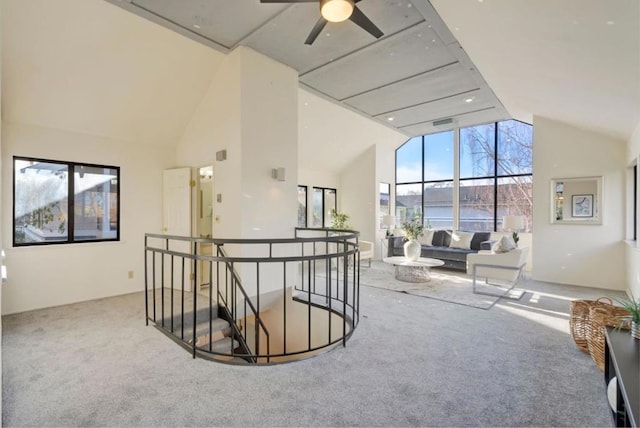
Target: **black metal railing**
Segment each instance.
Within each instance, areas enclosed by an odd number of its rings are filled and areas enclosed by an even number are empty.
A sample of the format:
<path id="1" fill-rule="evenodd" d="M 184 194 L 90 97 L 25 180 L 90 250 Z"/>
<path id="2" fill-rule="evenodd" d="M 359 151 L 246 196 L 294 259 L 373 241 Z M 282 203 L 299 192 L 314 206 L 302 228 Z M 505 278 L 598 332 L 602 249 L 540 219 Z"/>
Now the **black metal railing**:
<path id="1" fill-rule="evenodd" d="M 340 343 L 344 346 L 359 322 L 359 268 L 358 232 L 347 230 L 296 228 L 294 238 L 278 239 L 219 239 L 172 236 L 150 233 L 145 235 L 145 303 L 147 324 L 151 321 L 162 331 L 191 352 L 194 358 L 198 356 L 226 362 L 267 364 L 303 358 L 333 347 Z"/>

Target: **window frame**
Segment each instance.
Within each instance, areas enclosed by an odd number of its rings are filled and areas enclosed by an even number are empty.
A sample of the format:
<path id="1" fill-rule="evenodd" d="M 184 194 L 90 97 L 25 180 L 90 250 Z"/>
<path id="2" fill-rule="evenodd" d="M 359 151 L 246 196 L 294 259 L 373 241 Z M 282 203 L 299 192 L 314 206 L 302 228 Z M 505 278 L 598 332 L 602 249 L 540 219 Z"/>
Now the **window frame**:
<path id="1" fill-rule="evenodd" d="M 439 132 L 437 134 L 449 132 L 453 131 L 454 137 L 454 153 L 457 153 L 458 159 L 453 158 L 454 168 L 454 176 L 452 180 L 425 180 L 425 174 L 424 170 L 426 162 L 426 137 L 434 134 L 426 134 L 408 139 L 405 144 L 417 138 L 421 138 L 421 159 L 422 181 L 412 181 L 402 182 L 398 181 L 398 152 L 404 145 L 404 144 L 397 148 L 395 152 L 395 162 L 396 212 L 398 209 L 398 186 L 415 185 L 421 185 L 422 189 L 421 196 L 422 202 L 423 224 L 424 222 L 425 186 L 428 184 L 449 182 L 453 183 L 454 198 L 453 205 L 453 229 L 460 228 L 460 189 L 465 181 L 482 180 L 492 181 L 493 185 L 493 232 L 498 232 L 498 226 L 501 222 L 501 218 L 498 217 L 499 197 L 499 180 L 507 178 L 530 177 L 533 182 L 533 169 L 528 173 L 506 174 L 498 174 L 499 170 L 499 164 L 498 160 L 499 152 L 498 136 L 500 127 L 499 124 L 503 122 L 514 121 L 530 126 L 533 126 L 525 122 L 514 119 L 508 119 L 503 121 L 483 123 Z M 494 125 L 493 130 L 493 154 L 494 158 L 492 175 L 482 176 L 476 176 L 461 178 L 460 169 L 460 162 L 461 142 L 460 133 L 462 129 L 472 128 L 486 125 Z M 532 225 L 530 225 L 531 229 L 526 232 L 532 232 Z"/>
<path id="2" fill-rule="evenodd" d="M 327 228 L 331 226 L 326 224 L 326 210 L 325 206 L 326 192 L 329 191 L 333 191 L 335 196 L 334 204 L 333 208 L 337 211 L 337 189 L 335 188 L 324 187 L 316 186 L 312 186 L 312 198 L 311 196 L 312 204 L 312 214 L 315 207 L 313 203 L 313 192 L 317 189 L 322 191 L 321 211 L 322 215 L 321 220 L 321 226 L 317 226 L 313 224 L 313 217 L 312 222 L 311 228 Z"/>
<path id="3" fill-rule="evenodd" d="M 88 163 L 84 162 L 66 161 L 14 155 L 12 159 L 12 242 L 13 248 L 24 247 L 76 244 L 104 242 L 119 242 L 121 229 L 121 169 L 117 166 Z M 63 165 L 67 167 L 68 174 L 67 183 L 67 240 L 62 240 L 35 242 L 16 242 L 16 181 L 17 175 L 16 161 L 22 161 Z M 115 237 L 111 238 L 88 239 L 84 238 L 80 239 L 75 239 L 75 202 L 76 196 L 74 191 L 75 187 L 75 173 L 76 167 L 85 167 L 101 169 L 110 169 L 116 171 L 116 196 L 117 202 L 116 218 L 117 224 Z"/>
<path id="4" fill-rule="evenodd" d="M 306 185 L 298 185 L 298 197 L 301 190 L 304 189 L 305 200 L 304 205 L 304 225 L 297 224 L 297 227 L 307 228 L 308 226 L 308 215 L 309 203 L 308 186 Z M 297 202 L 300 202 L 299 198 Z"/>

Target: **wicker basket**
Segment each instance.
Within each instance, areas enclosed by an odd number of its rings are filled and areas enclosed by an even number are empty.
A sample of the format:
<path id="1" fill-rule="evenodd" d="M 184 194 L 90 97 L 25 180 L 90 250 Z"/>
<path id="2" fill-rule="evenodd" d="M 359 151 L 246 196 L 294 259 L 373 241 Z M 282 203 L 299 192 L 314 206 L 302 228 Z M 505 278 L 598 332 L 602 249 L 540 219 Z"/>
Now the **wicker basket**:
<path id="1" fill-rule="evenodd" d="M 587 340 L 589 321 L 589 311 L 591 307 L 609 307 L 613 306 L 613 301 L 607 297 L 602 297 L 596 300 L 575 300 L 571 302 L 571 307 L 569 323 L 570 325 L 570 331 L 573 339 L 579 349 L 586 353 L 590 353 Z"/>
<path id="2" fill-rule="evenodd" d="M 630 329 L 630 312 L 624 308 L 611 305 L 600 305 L 598 306 L 592 306 L 589 310 L 589 318 L 587 340 L 589 351 L 593 360 L 597 364 L 601 371 L 604 371 L 605 339 L 605 327 L 618 327 L 624 329 Z"/>

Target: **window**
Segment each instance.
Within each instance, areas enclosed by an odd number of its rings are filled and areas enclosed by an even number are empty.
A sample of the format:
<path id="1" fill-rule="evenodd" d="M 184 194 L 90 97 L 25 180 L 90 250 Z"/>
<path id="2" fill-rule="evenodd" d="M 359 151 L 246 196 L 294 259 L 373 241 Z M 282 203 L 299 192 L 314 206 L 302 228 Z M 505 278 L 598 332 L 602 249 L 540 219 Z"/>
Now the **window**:
<path id="1" fill-rule="evenodd" d="M 331 209 L 337 209 L 336 189 L 328 188 L 313 187 L 312 200 L 312 227 L 330 227 L 331 225 L 330 213 Z"/>
<path id="2" fill-rule="evenodd" d="M 14 157 L 14 231 L 13 240 L 14 246 L 95 241 L 119 240 L 119 168 L 115 167 L 28 158 Z"/>
<path id="3" fill-rule="evenodd" d="M 453 181 L 454 135 L 453 131 L 413 138 L 398 149 L 396 156 L 396 212 L 397 224 L 401 224 L 413 218 L 418 212 L 422 213 L 424 224 L 430 227 L 439 228 L 451 228 L 453 224 Z"/>
<path id="4" fill-rule="evenodd" d="M 384 224 L 384 217 L 390 215 L 390 184 L 381 182 L 379 185 L 379 204 L 380 208 L 379 229 L 388 229 L 388 226 Z"/>
<path id="5" fill-rule="evenodd" d="M 517 215 L 525 217 L 526 232 L 531 232 L 532 204 L 532 126 L 515 120 L 502 121 L 413 138 L 396 150 L 396 214 L 399 225 L 411 218 L 416 211 L 422 210 L 424 225 L 439 229 L 457 229 L 474 231 L 493 231 L 502 230 L 502 218 L 506 215 Z M 453 159 L 456 146 L 459 153 L 458 159 Z"/>
<path id="6" fill-rule="evenodd" d="M 298 185 L 298 214 L 297 227 L 307 228 L 307 186 Z"/>
<path id="7" fill-rule="evenodd" d="M 515 215 L 525 217 L 525 232 L 531 232 L 532 206 L 532 126 L 512 119 L 501 122 L 460 129 L 460 195 L 459 208 L 460 228 L 465 230 L 484 231 L 502 230 L 502 218 L 507 215 Z"/>
<path id="8" fill-rule="evenodd" d="M 424 195 L 422 209 L 424 224 L 428 227 L 444 229 L 453 227 L 453 212 L 454 146 L 454 131 L 440 133 L 424 136 Z"/>

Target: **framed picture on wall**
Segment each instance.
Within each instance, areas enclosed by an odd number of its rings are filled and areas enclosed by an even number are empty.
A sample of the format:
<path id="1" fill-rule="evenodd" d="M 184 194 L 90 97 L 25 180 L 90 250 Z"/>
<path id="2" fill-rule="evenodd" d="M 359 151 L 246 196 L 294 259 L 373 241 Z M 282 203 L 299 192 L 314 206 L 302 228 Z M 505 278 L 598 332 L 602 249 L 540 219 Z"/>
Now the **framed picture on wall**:
<path id="1" fill-rule="evenodd" d="M 584 194 L 582 195 L 572 195 L 572 217 L 583 217 L 589 218 L 594 216 L 594 209 L 593 202 L 594 194 Z"/>

